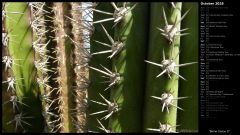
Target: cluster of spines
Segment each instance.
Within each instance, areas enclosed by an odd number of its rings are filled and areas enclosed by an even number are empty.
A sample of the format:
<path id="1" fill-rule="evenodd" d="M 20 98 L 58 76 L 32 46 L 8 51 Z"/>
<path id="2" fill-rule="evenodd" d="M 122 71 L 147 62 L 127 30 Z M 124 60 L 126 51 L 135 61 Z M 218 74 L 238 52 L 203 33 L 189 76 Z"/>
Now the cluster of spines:
<path id="1" fill-rule="evenodd" d="M 41 94 L 40 99 L 42 102 L 43 107 L 42 110 L 42 114 L 44 118 L 45 122 L 44 132 L 55 132 L 56 118 L 59 116 L 53 112 L 53 105 L 56 100 L 51 97 L 51 95 L 54 91 L 55 90 L 49 83 L 49 81 L 53 79 L 53 76 L 49 75 L 49 72 L 54 72 L 54 69 L 49 69 L 49 66 L 50 60 L 55 60 L 55 58 L 51 56 L 50 51 L 48 45 L 49 47 L 50 40 L 46 37 L 46 33 L 50 31 L 46 29 L 46 25 L 48 18 L 47 20 L 45 16 L 51 12 L 44 7 L 46 7 L 46 3 L 42 2 L 29 2 L 29 5 L 31 9 L 31 26 L 33 33 L 33 39 L 32 46 L 34 50 L 34 65 L 37 71 L 37 77 L 36 81 L 39 86 L 40 92 Z M 52 118 L 54 117 L 55 119 Z"/>
<path id="2" fill-rule="evenodd" d="M 85 3 L 71 3 L 72 7 L 71 16 L 66 16 L 66 18 L 70 20 L 72 23 L 72 33 L 74 33 L 73 37 L 71 38 L 70 36 L 70 39 L 74 45 L 73 54 L 74 69 L 74 73 L 76 78 L 76 81 L 73 87 L 73 89 L 72 93 L 75 98 L 75 108 L 71 109 L 73 116 L 72 114 L 72 119 L 73 125 L 77 133 L 78 132 L 86 132 L 86 120 L 87 98 L 87 90 L 90 84 L 90 82 L 88 78 L 88 70 L 87 65 L 91 58 L 91 56 L 88 49 L 84 44 L 89 44 L 90 36 L 89 36 L 92 31 L 91 27 L 91 23 L 87 20 L 85 16 L 91 17 L 91 14 L 88 9 L 88 5 Z"/>
<path id="3" fill-rule="evenodd" d="M 66 33 L 64 30 L 65 26 L 64 21 L 63 7 L 63 3 L 53 3 L 52 7 L 51 7 L 53 14 L 52 18 L 53 26 L 54 36 L 52 40 L 57 44 L 53 47 L 55 53 L 56 59 L 56 66 L 54 70 L 55 70 L 56 76 L 54 80 L 57 85 L 55 89 L 56 90 L 57 98 L 54 99 L 57 100 L 57 105 L 55 109 L 57 110 L 58 116 L 58 123 L 56 126 L 58 131 L 61 132 L 66 132 L 68 128 L 65 124 L 69 122 L 68 120 L 69 120 L 68 116 L 66 117 L 68 114 L 69 108 L 64 107 L 69 105 L 67 100 L 65 99 L 67 95 L 68 90 L 66 89 L 68 84 L 66 83 L 67 77 L 61 78 L 64 73 L 66 73 L 65 68 L 66 70 L 65 57 L 65 48 L 64 50 L 65 44 L 65 39 L 68 38 Z"/>
<path id="4" fill-rule="evenodd" d="M 83 38 L 88 35 L 82 32 L 84 28 L 82 17 L 83 9 L 78 9 L 81 5 L 81 3 L 69 3 L 64 5 L 61 3 L 48 3 L 42 11 L 46 11 L 45 16 L 45 22 L 50 23 L 46 25 L 48 31 L 45 32 L 48 33 L 47 40 L 46 42 L 51 44 L 51 49 L 49 46 L 46 53 L 44 53 L 44 57 L 47 57 L 45 63 L 50 65 L 43 66 L 46 68 L 42 68 L 42 71 L 46 71 L 47 78 L 39 79 L 38 83 L 48 79 L 49 79 L 51 83 L 48 88 L 44 90 L 42 97 L 47 100 L 45 105 L 43 114 L 50 116 L 47 122 L 48 128 L 47 132 L 65 132 L 72 129 L 67 129 L 69 125 L 64 125 L 67 121 L 73 125 L 76 132 L 85 132 L 86 124 L 85 120 L 86 98 L 87 94 L 85 90 L 89 86 L 89 81 L 86 73 L 88 72 L 83 65 L 88 62 L 83 63 L 85 55 L 82 50 L 86 50 L 83 46 Z M 71 51 L 69 57 L 71 60 L 70 66 L 73 67 L 73 73 L 68 71 L 73 79 L 72 78 L 73 82 L 68 84 L 71 86 L 67 86 L 71 94 L 66 93 L 66 89 L 62 88 L 65 87 L 66 79 L 64 81 L 62 73 L 66 72 L 62 70 L 64 65 L 66 70 L 67 66 L 64 63 L 66 55 L 64 49 L 62 48 L 67 41 L 71 43 L 66 45 L 71 45 L 73 49 Z M 71 8 L 69 12 L 63 14 L 64 10 L 68 8 Z M 69 102 L 76 102 L 74 103 L 68 103 L 66 95 L 70 97 L 67 97 L 74 100 L 69 100 Z M 67 105 L 69 107 L 67 111 L 65 107 Z M 77 33 L 76 35 L 72 35 L 71 33 Z M 70 106 L 69 104 L 75 104 Z M 70 115 L 69 119 L 67 115 Z"/>

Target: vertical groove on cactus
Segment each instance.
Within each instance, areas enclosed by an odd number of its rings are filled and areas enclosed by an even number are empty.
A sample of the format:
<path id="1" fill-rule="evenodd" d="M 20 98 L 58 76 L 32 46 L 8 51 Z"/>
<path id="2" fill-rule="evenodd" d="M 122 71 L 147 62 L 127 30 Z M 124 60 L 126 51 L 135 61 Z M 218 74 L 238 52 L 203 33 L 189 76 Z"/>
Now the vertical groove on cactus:
<path id="1" fill-rule="evenodd" d="M 118 3 L 117 6 L 120 9 L 125 3 L 126 8 L 132 8 L 115 27 L 115 31 L 114 36 L 115 41 L 123 42 L 124 46 L 122 50 L 118 54 L 113 57 L 112 71 L 116 72 L 115 71 L 115 67 L 120 74 L 121 78 L 120 82 L 115 85 L 111 90 L 111 101 L 115 101 L 120 106 L 120 110 L 114 114 L 110 117 L 109 128 L 114 132 L 141 132 L 142 114 L 142 106 L 144 86 L 144 65 L 143 61 L 145 57 L 146 51 L 148 28 L 148 20 L 148 4 L 140 3 L 124 2 L 122 3 Z"/>
<path id="2" fill-rule="evenodd" d="M 34 68 L 33 60 L 34 56 L 32 48 L 32 34 L 30 22 L 31 18 L 30 13 L 31 13 L 29 5 L 26 3 L 14 3 L 7 3 L 6 9 L 6 27 L 7 31 L 11 31 L 9 34 L 9 52 L 15 63 L 15 60 L 18 60 L 17 64 L 12 64 L 13 70 L 12 76 L 15 80 L 12 85 L 15 89 L 16 96 L 19 104 L 19 108 L 12 121 L 7 122 L 10 124 L 15 124 L 16 131 L 31 132 L 42 131 L 43 123 L 43 119 L 41 113 L 41 103 L 37 96 L 39 90 L 34 81 L 35 80 L 36 71 Z M 38 121 L 39 126 L 33 126 L 35 121 Z"/>
<path id="3" fill-rule="evenodd" d="M 104 114 L 93 115 L 89 115 L 89 114 L 94 113 L 100 111 L 104 109 L 104 106 L 91 102 L 90 100 L 93 100 L 101 102 L 103 100 L 99 95 L 100 92 L 105 98 L 109 99 L 109 90 L 105 91 L 104 90 L 109 85 L 101 82 L 106 81 L 106 78 L 100 77 L 103 75 L 91 69 L 89 69 L 89 79 L 92 81 L 88 90 L 88 102 L 89 106 L 88 107 L 87 120 L 87 124 L 88 130 L 93 131 L 98 131 L 100 130 L 96 127 L 100 125 L 97 121 L 97 118 L 101 118 L 105 116 Z M 109 43 L 109 41 L 104 32 L 103 29 L 100 24 L 94 24 L 94 31 L 91 37 L 91 43 L 90 52 L 93 53 L 106 50 L 110 48 L 106 47 L 105 47 L 95 41 L 99 41 L 105 43 Z M 111 61 L 107 58 L 108 54 L 102 54 L 98 55 L 93 55 L 90 61 L 89 65 L 96 68 L 101 69 L 103 68 L 100 65 L 100 64 L 109 69 L 111 69 Z M 96 10 L 106 11 L 111 13 L 114 11 L 112 6 L 108 3 L 100 3 L 96 6 Z M 97 21 L 101 19 L 107 18 L 109 16 L 97 12 L 93 12 L 93 21 Z M 113 22 L 104 22 L 103 24 L 106 29 L 112 37 L 114 31 L 112 30 Z M 101 123 L 105 126 L 103 127 L 108 127 L 108 121 L 101 121 Z"/>
<path id="4" fill-rule="evenodd" d="M 176 122 L 177 118 L 177 108 L 172 105 L 166 106 L 168 105 L 163 106 L 161 100 L 154 98 L 150 96 L 162 97 L 165 92 L 165 96 L 171 94 L 174 98 L 178 98 L 178 76 L 172 73 L 169 75 L 163 72 L 164 68 L 159 67 L 157 68 L 162 70 L 156 70 L 157 66 L 148 62 L 147 69 L 147 83 L 145 97 L 145 113 L 143 125 L 144 123 L 144 130 L 153 128 L 158 129 L 160 121 L 163 124 L 168 124 L 172 126 L 172 131 L 175 131 Z M 175 9 L 170 4 L 164 3 L 151 3 L 150 37 L 149 41 L 148 60 L 152 62 L 159 63 L 164 65 L 163 61 L 165 56 L 165 60 L 173 59 L 176 65 L 179 59 L 178 56 L 180 44 L 180 40 L 179 36 L 176 36 L 175 40 L 169 39 L 162 35 L 160 31 L 155 27 L 159 27 L 165 30 L 167 25 L 173 25 L 174 23 L 179 22 L 176 26 L 177 30 L 180 30 L 180 26 L 181 10 L 182 3 L 177 1 Z M 164 9 L 166 13 L 166 17 L 168 24 L 164 21 Z M 174 100 L 174 105 L 177 106 L 177 100 Z M 174 69 L 177 74 L 179 69 Z M 159 74 L 163 73 L 165 74 Z"/>

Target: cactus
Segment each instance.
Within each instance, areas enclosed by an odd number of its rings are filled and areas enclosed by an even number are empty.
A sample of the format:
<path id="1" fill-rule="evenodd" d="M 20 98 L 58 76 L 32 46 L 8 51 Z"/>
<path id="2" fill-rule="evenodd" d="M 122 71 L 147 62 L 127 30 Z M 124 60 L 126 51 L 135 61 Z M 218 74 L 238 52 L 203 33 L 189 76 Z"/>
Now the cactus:
<path id="1" fill-rule="evenodd" d="M 144 124 L 144 128 L 151 131 L 166 132 L 176 132 L 177 122 L 177 109 L 184 110 L 178 106 L 178 100 L 187 98 L 185 97 L 178 97 L 179 85 L 179 79 L 187 80 L 179 74 L 179 67 L 190 65 L 196 63 L 194 62 L 179 64 L 179 59 L 180 37 L 189 34 L 187 33 L 182 33 L 189 29 L 187 28 L 181 28 L 181 22 L 185 17 L 189 11 L 188 9 L 182 16 L 181 12 L 182 6 L 182 2 L 177 2 L 175 3 L 153 3 L 151 6 L 151 11 L 152 17 L 150 30 L 154 31 L 150 34 L 150 38 L 149 45 L 150 45 L 149 52 L 148 60 L 144 61 L 154 66 L 160 67 L 162 71 L 156 76 L 156 70 L 152 69 L 155 67 L 149 66 L 147 69 L 147 81 L 145 103 L 145 111 Z M 160 128 L 152 128 L 154 127 L 158 127 L 158 123 L 160 123 Z M 156 29 L 156 26 L 161 26 Z M 159 15 L 160 12 L 163 15 Z M 162 56 L 162 58 L 158 57 Z"/>
<path id="2" fill-rule="evenodd" d="M 112 59 L 112 71 L 108 71 L 112 75 L 112 79 L 110 79 L 110 85 L 104 90 L 110 89 L 111 93 L 110 102 L 112 101 L 113 105 L 117 108 L 116 111 L 113 110 L 107 113 L 110 115 L 106 115 L 105 120 L 110 117 L 108 129 L 112 132 L 132 132 L 141 131 L 141 114 L 142 106 L 138 103 L 142 101 L 143 95 L 143 85 L 136 85 L 132 86 L 131 82 L 142 84 L 144 84 L 144 77 L 139 73 L 144 71 L 144 66 L 142 62 L 144 60 L 147 41 L 147 39 L 143 38 L 137 41 L 135 37 L 147 37 L 146 34 L 148 29 L 146 28 L 136 31 L 137 28 L 144 27 L 147 23 L 148 5 L 140 4 L 137 7 L 137 4 L 124 3 L 120 3 L 116 4 L 112 2 L 111 4 L 115 11 L 111 13 L 115 16 L 113 25 L 101 24 L 102 31 L 101 35 L 105 35 L 105 38 L 109 39 L 108 43 L 110 42 L 112 46 L 111 54 L 104 59 Z M 104 28 L 107 26 L 115 28 L 114 36 L 108 35 L 108 31 Z M 118 12 L 124 12 L 123 16 L 119 15 L 117 17 Z M 89 67 L 92 69 L 97 70 L 95 67 Z M 139 68 L 134 67 L 139 64 Z M 100 61 L 97 61 L 98 64 L 101 64 Z M 95 40 L 94 36 L 91 40 Z M 129 123 L 125 123 L 128 119 Z M 102 9 L 97 9 L 98 12 Z M 100 20 L 95 22 L 101 22 Z M 93 53 L 94 56 L 97 53 Z M 134 76 L 131 75 L 134 73 Z M 96 124 L 96 118 L 95 121 Z"/>
<path id="3" fill-rule="evenodd" d="M 168 124 L 172 126 L 176 125 L 177 108 L 173 107 L 168 103 L 163 100 L 167 99 L 172 100 L 171 98 L 176 98 L 178 94 L 178 77 L 171 73 L 165 71 L 164 67 L 159 74 L 159 70 L 155 70 L 156 66 L 151 66 L 155 63 L 161 64 L 159 68 L 163 67 L 165 60 L 173 59 L 177 65 L 179 58 L 178 57 L 180 41 L 180 37 L 176 37 L 173 42 L 173 36 L 169 38 L 162 35 L 160 30 L 156 29 L 157 26 L 163 28 L 163 33 L 169 25 L 174 25 L 175 19 L 177 18 L 176 22 L 178 22 L 181 17 L 181 13 L 179 9 L 175 9 L 166 3 L 156 3 L 158 4 L 153 3 L 151 6 L 151 11 L 152 17 L 150 29 L 153 31 L 150 36 L 149 45 L 149 54 L 147 63 L 152 64 L 147 66 L 147 80 L 146 91 L 145 104 L 145 108 L 144 127 L 146 131 L 149 127 L 149 130 L 154 127 L 158 127 L 158 123 Z M 178 3 L 176 6 L 181 9 L 181 3 Z M 178 31 L 180 28 L 180 23 L 176 27 Z M 174 105 L 177 106 L 177 104 L 175 101 Z M 153 99 L 155 98 L 160 99 L 160 100 Z"/>
<path id="4" fill-rule="evenodd" d="M 34 54 L 32 48 L 32 32 L 30 28 L 30 9 L 26 3 L 6 3 L 5 7 L 6 15 L 6 29 L 9 39 L 8 44 L 5 49 L 8 50 L 8 56 L 12 61 L 11 68 L 8 68 L 8 77 L 6 81 L 3 81 L 4 84 L 5 82 L 8 86 L 7 90 L 11 96 L 15 96 L 16 100 L 18 100 L 17 105 L 18 106 L 13 115 L 12 120 L 8 121 L 6 126 L 6 128 L 8 124 L 13 124 L 15 128 L 13 131 L 19 132 L 20 131 L 30 132 L 42 130 L 43 124 L 43 118 L 41 114 L 41 103 L 37 96 L 38 92 L 38 88 L 34 77 L 36 73 L 36 69 L 34 67 L 33 60 Z M 33 126 L 35 121 L 39 121 L 39 126 Z M 6 113 L 3 113 L 4 117 L 8 117 Z"/>
<path id="5" fill-rule="evenodd" d="M 195 133 L 198 129 L 193 120 L 197 118 L 196 104 L 197 90 L 197 53 L 191 54 L 192 51 L 197 52 L 198 42 L 197 38 L 198 26 L 196 19 L 192 24 L 190 19 L 197 14 L 197 4 L 193 3 L 174 2 L 148 3 L 121 2 L 99 3 L 71 2 L 62 3 L 58 2 L 19 2 L 11 3 L 5 2 L 2 9 L 2 37 L 2 61 L 4 65 L 2 69 L 3 77 L 2 95 L 3 107 L 3 132 L 59 132 L 63 133 L 70 132 L 98 132 L 113 133 L 118 132 L 122 133 L 129 132 L 148 132 L 155 131 L 163 133 L 188 131 Z"/>
<path id="6" fill-rule="evenodd" d="M 116 68 L 118 72 L 122 77 L 120 82 L 116 86 L 111 89 L 111 100 L 116 102 L 120 105 L 120 110 L 117 114 L 112 116 L 109 122 L 109 128 L 114 132 L 141 132 L 142 114 L 142 107 L 141 103 L 143 99 L 144 87 L 144 74 L 141 74 L 144 72 L 145 68 L 143 61 L 146 55 L 147 42 L 147 38 L 148 28 L 144 26 L 148 26 L 147 18 L 148 20 L 148 4 L 140 3 L 127 3 L 125 7 L 130 6 L 128 7 L 133 9 L 115 26 L 115 41 L 118 40 L 124 42 L 124 47 L 115 58 L 114 56 L 113 60 L 112 69 Z M 119 3 L 117 7 L 121 6 L 125 3 Z M 138 85 L 131 85 L 136 84 Z"/>

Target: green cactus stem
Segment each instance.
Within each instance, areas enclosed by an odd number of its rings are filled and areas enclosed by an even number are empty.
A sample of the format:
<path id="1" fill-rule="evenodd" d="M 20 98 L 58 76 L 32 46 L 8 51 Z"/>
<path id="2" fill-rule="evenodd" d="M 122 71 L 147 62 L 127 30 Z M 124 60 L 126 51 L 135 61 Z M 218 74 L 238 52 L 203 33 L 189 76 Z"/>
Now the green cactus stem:
<path id="1" fill-rule="evenodd" d="M 10 38 L 9 39 L 9 55 L 14 59 L 23 59 L 18 61 L 17 65 L 13 65 L 13 68 L 11 76 L 15 78 L 16 82 L 15 88 L 16 92 L 16 95 L 20 101 L 26 105 L 19 106 L 19 109 L 15 116 L 22 116 L 20 114 L 24 114 L 25 119 L 21 119 L 21 123 L 27 122 L 21 126 L 17 123 L 14 123 L 18 120 L 13 118 L 13 121 L 9 124 L 17 124 L 17 131 L 32 132 L 41 132 L 43 129 L 43 118 L 41 114 L 41 103 L 38 97 L 39 90 L 37 86 L 35 81 L 36 71 L 33 63 L 34 59 L 34 53 L 32 47 L 32 34 L 30 22 L 31 16 L 30 18 L 31 11 L 30 13 L 30 8 L 28 4 L 23 2 L 22 3 L 16 2 L 14 3 L 7 3 L 6 10 L 6 23 L 6 27 L 7 31 L 12 31 L 8 33 Z M 38 125 L 35 125 L 36 121 L 38 122 Z M 7 114 L 7 111 L 2 114 Z M 23 118 L 21 117 L 14 117 L 17 118 Z M 16 13 L 10 13 L 14 11 Z"/>
<path id="2" fill-rule="evenodd" d="M 109 125 L 109 129 L 113 132 L 141 132 L 142 114 L 142 106 L 144 87 L 145 76 L 144 74 L 145 67 L 143 61 L 146 55 L 148 27 L 144 27 L 148 25 L 148 9 L 149 5 L 142 3 L 122 2 L 124 3 L 118 3 L 116 7 L 121 7 L 125 4 L 127 8 L 131 9 L 115 27 L 115 31 L 114 40 L 117 41 L 123 42 L 124 46 L 122 50 L 117 55 L 113 57 L 112 71 L 116 69 L 119 74 L 120 72 L 121 79 L 111 90 L 111 101 L 116 101 L 120 108 L 119 112 L 118 112 L 110 117 Z"/>
<path id="3" fill-rule="evenodd" d="M 108 85 L 105 83 L 100 83 L 107 80 L 104 78 L 100 76 L 103 75 L 91 69 L 89 69 L 89 79 L 91 83 L 88 90 L 88 103 L 87 122 L 87 126 L 89 131 L 98 131 L 100 130 L 96 127 L 99 126 L 98 121 L 97 123 L 97 118 L 100 118 L 104 116 L 104 114 L 94 115 L 89 115 L 89 114 L 100 111 L 103 107 L 90 101 L 91 100 L 101 101 L 102 100 L 98 93 L 101 93 L 105 98 L 109 99 L 109 90 L 105 91 L 104 90 Z M 95 24 L 93 25 L 94 27 L 93 32 L 91 38 L 91 43 L 90 50 L 91 54 L 97 52 L 102 51 L 108 49 L 108 48 L 96 42 L 97 41 L 108 43 L 109 41 L 104 32 L 100 24 Z M 107 58 L 108 54 L 103 54 L 99 55 L 93 55 L 91 59 L 90 60 L 89 65 L 96 68 L 101 69 L 101 68 L 100 64 L 109 69 L 111 69 L 111 61 Z M 108 3 L 98 3 L 95 9 L 103 11 L 112 12 L 114 11 L 112 6 Z M 114 31 L 112 28 L 113 24 L 114 23 L 110 21 L 108 22 L 104 22 L 103 24 L 106 29 L 111 36 L 112 36 Z M 107 17 L 109 16 L 94 11 L 93 14 L 93 21 L 97 21 Z M 102 121 L 102 123 L 106 128 L 108 124 L 108 121 Z M 103 33 L 101 34 L 98 33 Z"/>
<path id="4" fill-rule="evenodd" d="M 174 98 L 178 98 L 178 83 L 179 77 L 172 73 L 168 76 L 166 72 L 162 75 L 158 74 L 163 71 L 161 67 L 150 64 L 147 64 L 147 81 L 145 93 L 145 103 L 143 127 L 144 132 L 149 132 L 148 128 L 152 128 L 159 129 L 159 122 L 173 126 L 171 130 L 176 131 L 175 127 L 177 118 L 177 109 L 175 106 L 177 106 L 177 100 L 173 101 L 173 106 L 165 106 L 163 111 L 163 107 L 161 100 L 160 101 L 150 96 L 154 96 L 161 97 L 163 93 L 171 94 Z M 170 26 L 179 21 L 174 29 L 180 30 L 181 21 L 180 23 L 181 15 L 181 11 L 182 3 L 180 2 L 175 3 L 176 7 L 175 9 L 170 3 L 164 3 L 158 2 L 160 3 L 151 3 L 151 16 L 150 21 L 151 23 L 150 28 L 149 43 L 148 56 L 147 60 L 157 63 L 162 63 L 164 59 L 173 59 L 176 65 L 179 63 L 179 56 L 178 56 L 180 44 L 180 37 L 176 36 L 174 40 L 170 41 L 166 36 L 161 35 L 161 30 L 160 32 L 156 27 L 161 28 L 165 30 L 167 24 Z M 167 23 L 166 24 L 164 17 L 164 11 L 165 11 Z M 178 74 L 178 67 L 174 71 Z M 168 107 L 169 111 L 166 111 Z M 165 54 L 162 53 L 165 52 Z"/>

